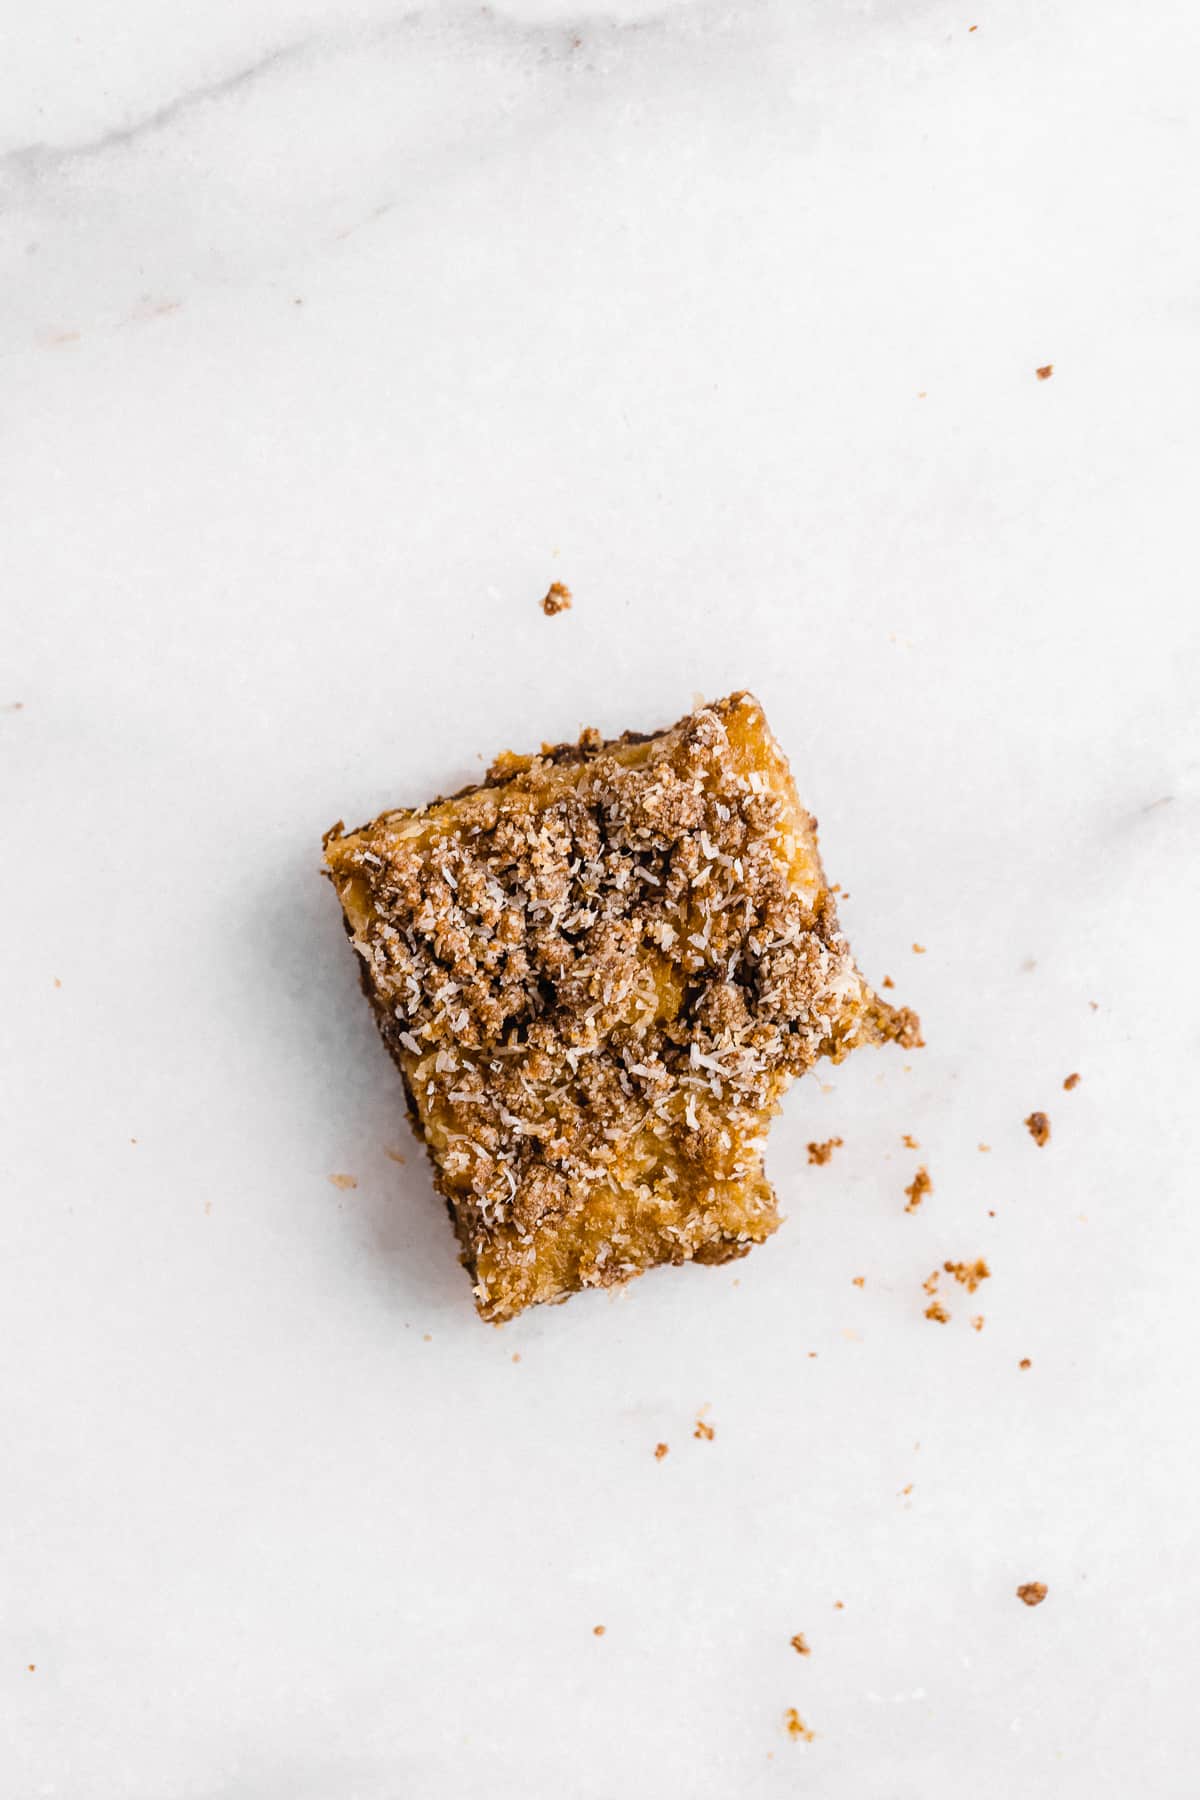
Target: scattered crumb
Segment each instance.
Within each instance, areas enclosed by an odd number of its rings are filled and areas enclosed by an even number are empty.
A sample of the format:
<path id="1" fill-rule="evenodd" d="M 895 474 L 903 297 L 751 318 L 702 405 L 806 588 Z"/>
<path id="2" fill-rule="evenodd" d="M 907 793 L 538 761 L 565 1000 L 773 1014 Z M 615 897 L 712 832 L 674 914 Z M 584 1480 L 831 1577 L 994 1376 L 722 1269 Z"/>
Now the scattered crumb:
<path id="1" fill-rule="evenodd" d="M 937 1289 L 940 1277 L 940 1270 L 934 1269 L 922 1285 L 924 1292 L 928 1295 L 933 1295 Z"/>
<path id="2" fill-rule="evenodd" d="M 809 1164 L 823 1165 L 829 1162 L 834 1148 L 842 1146 L 843 1140 L 839 1137 L 833 1137 L 822 1142 L 809 1142 L 807 1146 Z"/>
<path id="3" fill-rule="evenodd" d="M 905 1212 L 911 1214 L 919 1208 L 927 1194 L 932 1191 L 933 1184 L 926 1168 L 922 1165 L 917 1171 L 912 1182 L 904 1191 L 908 1197 Z"/>
<path id="4" fill-rule="evenodd" d="M 985 1323 L 985 1319 L 983 1315 L 975 1315 L 970 1321 L 972 1329 L 978 1332 L 984 1328 Z"/>
<path id="5" fill-rule="evenodd" d="M 844 1603 L 840 1601 L 834 1602 L 834 1610 L 844 1610 Z"/>
<path id="6" fill-rule="evenodd" d="M 1035 1111 L 1028 1116 L 1024 1122 L 1035 1142 L 1040 1148 L 1049 1141 L 1051 1133 L 1049 1117 L 1043 1112 Z"/>
<path id="7" fill-rule="evenodd" d="M 712 1440 L 715 1435 L 715 1428 L 701 1418 L 697 1418 L 693 1435 L 697 1439 Z"/>
<path id="8" fill-rule="evenodd" d="M 62 983 L 58 977 L 53 977 L 53 984 L 56 989 L 61 989 Z"/>
<path id="9" fill-rule="evenodd" d="M 990 1153 L 991 1149 L 991 1145 L 981 1142 L 978 1145 L 978 1151 L 985 1153 Z"/>
<path id="10" fill-rule="evenodd" d="M 339 1190 L 357 1189 L 358 1182 L 356 1176 L 344 1173 L 333 1173 L 327 1178 Z"/>
<path id="11" fill-rule="evenodd" d="M 820 1353 L 816 1352 L 808 1352 L 807 1355 L 809 1359 L 816 1359 Z"/>
<path id="12" fill-rule="evenodd" d="M 938 1323 L 948 1323 L 951 1316 L 944 1306 L 938 1301 L 933 1301 L 925 1310 L 925 1318 Z"/>
<path id="13" fill-rule="evenodd" d="M 550 586 L 540 604 L 545 616 L 553 616 L 571 607 L 572 593 L 563 583 L 555 581 Z"/>
<path id="14" fill-rule="evenodd" d="M 865 1284 L 865 1277 L 861 1276 L 852 1279 L 852 1284 L 856 1287 L 862 1289 Z"/>
<path id="15" fill-rule="evenodd" d="M 1039 381 L 1044 381 L 1049 379 L 1053 372 L 1054 364 L 1047 364 L 1038 367 L 1036 370 L 1036 376 Z"/>
<path id="16" fill-rule="evenodd" d="M 912 1135 L 905 1133 L 902 1137 L 902 1142 L 907 1148 L 914 1149 L 919 1149 L 919 1142 Z"/>
<path id="17" fill-rule="evenodd" d="M 606 1628 L 603 1624 L 599 1624 L 593 1627 L 593 1635 L 600 1637 L 606 1634 Z"/>
<path id="18" fill-rule="evenodd" d="M 885 976 L 882 981 L 882 987 L 888 989 L 894 989 L 895 984 L 893 980 L 890 976 Z"/>
<path id="19" fill-rule="evenodd" d="M 36 1672 L 36 1665 L 32 1664 L 27 1666 L 27 1672 Z"/>
<path id="20" fill-rule="evenodd" d="M 912 949 L 913 953 L 920 954 L 926 953 L 926 947 L 915 942 L 912 945 Z"/>
<path id="21" fill-rule="evenodd" d="M 654 1452 L 655 1459 L 660 1461 L 669 1453 L 669 1445 L 663 1441 L 656 1444 Z"/>
<path id="22" fill-rule="evenodd" d="M 398 1164 L 403 1165 L 406 1159 L 404 1154 L 396 1148 L 392 1146 L 385 1146 L 385 1153 L 389 1159 Z"/>
<path id="23" fill-rule="evenodd" d="M 428 1333 L 423 1333 L 423 1341 L 428 1342 L 432 1341 L 432 1334 Z"/>
<path id="24" fill-rule="evenodd" d="M 908 1483 L 901 1491 L 902 1496 L 906 1496 L 911 1495 L 914 1483 Z"/>
<path id="25" fill-rule="evenodd" d="M 988 1215 L 991 1219 L 996 1217 L 996 1213 L 994 1209 L 988 1209 Z"/>
<path id="26" fill-rule="evenodd" d="M 1071 1091 L 1079 1084 L 1081 1077 L 1078 1072 L 1071 1073 L 1064 1081 L 1063 1086 L 1064 1090 Z"/>
<path id="27" fill-rule="evenodd" d="M 810 1647 L 803 1633 L 798 1631 L 790 1640 L 791 1647 L 800 1655 L 807 1656 L 811 1654 Z"/>
<path id="28" fill-rule="evenodd" d="M 1021 1370 L 1025 1370 L 1031 1368 L 1031 1359 L 1027 1357 L 1020 1359 L 1018 1366 Z"/>
<path id="29" fill-rule="evenodd" d="M 139 1141 L 134 1137 L 130 1137 L 129 1141 L 131 1145 L 136 1146 Z"/>
<path id="30" fill-rule="evenodd" d="M 511 1360 L 514 1364 L 520 1363 L 521 1359 L 520 1353 L 513 1353 Z"/>
<path id="31" fill-rule="evenodd" d="M 1095 1011 L 1099 1010 L 1099 1003 L 1098 1003 L 1090 999 L 1088 1003 L 1091 1010 Z"/>
<path id="32" fill-rule="evenodd" d="M 990 1278 L 990 1270 L 985 1260 L 979 1257 L 972 1265 L 960 1262 L 945 1261 L 943 1265 L 945 1272 L 952 1274 L 957 1282 L 965 1286 L 969 1292 L 974 1293 L 982 1281 Z"/>
<path id="33" fill-rule="evenodd" d="M 807 1742 L 812 1742 L 816 1734 L 803 1723 L 796 1709 L 793 1707 L 788 1709 L 785 1715 L 785 1723 L 788 1734 L 794 1740 L 802 1739 Z"/>
<path id="34" fill-rule="evenodd" d="M 1046 1584 L 1039 1581 L 1021 1584 L 1016 1591 L 1017 1597 L 1030 1607 L 1040 1605 L 1047 1595 L 1048 1589 Z"/>

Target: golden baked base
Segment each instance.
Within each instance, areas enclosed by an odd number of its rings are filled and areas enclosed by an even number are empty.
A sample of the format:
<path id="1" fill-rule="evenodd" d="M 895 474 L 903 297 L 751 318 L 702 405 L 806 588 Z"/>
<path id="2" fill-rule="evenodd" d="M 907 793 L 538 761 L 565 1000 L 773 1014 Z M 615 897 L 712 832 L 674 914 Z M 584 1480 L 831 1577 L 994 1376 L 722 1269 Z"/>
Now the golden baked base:
<path id="1" fill-rule="evenodd" d="M 767 1237 L 780 1221 L 761 1160 L 767 1127 L 787 1085 L 823 1055 L 838 1060 L 861 1042 L 920 1043 L 915 1015 L 882 1003 L 855 969 L 821 868 L 815 831 L 757 701 L 743 693 L 698 710 L 661 735 L 602 741 L 595 732 L 532 757 L 503 754 L 480 786 L 420 809 L 392 811 L 347 836 L 339 822 L 325 837 L 326 859 L 383 1037 L 404 1078 L 411 1114 L 450 1209 L 481 1316 L 496 1321 L 583 1288 L 619 1283 L 656 1264 L 733 1259 Z"/>

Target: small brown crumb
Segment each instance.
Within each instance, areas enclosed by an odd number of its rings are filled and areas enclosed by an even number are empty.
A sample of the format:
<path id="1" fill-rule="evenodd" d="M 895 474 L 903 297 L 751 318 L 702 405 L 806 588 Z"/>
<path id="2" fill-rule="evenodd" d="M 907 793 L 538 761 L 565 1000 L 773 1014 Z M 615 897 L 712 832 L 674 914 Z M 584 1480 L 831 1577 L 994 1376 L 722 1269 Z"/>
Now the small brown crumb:
<path id="1" fill-rule="evenodd" d="M 978 1332 L 984 1328 L 985 1323 L 985 1319 L 983 1315 L 974 1315 L 970 1321 L 972 1329 Z"/>
<path id="2" fill-rule="evenodd" d="M 1064 1081 L 1063 1086 L 1064 1090 L 1071 1091 L 1079 1084 L 1081 1077 L 1078 1072 L 1071 1073 Z"/>
<path id="3" fill-rule="evenodd" d="M 926 1168 L 922 1165 L 917 1171 L 912 1182 L 904 1191 L 908 1197 L 905 1212 L 913 1213 L 919 1208 L 927 1194 L 932 1191 L 933 1184 Z"/>
<path id="4" fill-rule="evenodd" d="M 1036 1144 L 1041 1147 L 1048 1143 L 1051 1133 L 1049 1117 L 1043 1112 L 1035 1111 L 1028 1116 L 1024 1122 Z"/>
<path id="5" fill-rule="evenodd" d="M 798 1631 L 790 1640 L 791 1647 L 800 1655 L 807 1656 L 811 1654 L 810 1647 L 803 1633 Z"/>
<path id="6" fill-rule="evenodd" d="M 969 1292 L 974 1293 L 982 1281 L 990 1278 L 990 1270 L 985 1260 L 979 1257 L 973 1264 L 946 1260 L 943 1265 L 945 1272 L 952 1274 L 957 1282 L 965 1286 Z"/>
<path id="7" fill-rule="evenodd" d="M 889 976 L 885 976 L 882 981 L 882 987 L 888 989 L 894 989 L 895 985 L 893 979 Z"/>
<path id="8" fill-rule="evenodd" d="M 514 1364 L 520 1363 L 521 1359 L 520 1353 L 513 1353 L 511 1360 Z"/>
<path id="9" fill-rule="evenodd" d="M 1052 376 L 1054 364 L 1048 364 L 1037 367 L 1036 372 L 1036 376 L 1039 381 L 1043 381 L 1047 380 Z"/>
<path id="10" fill-rule="evenodd" d="M 842 1146 L 843 1140 L 839 1137 L 833 1137 L 822 1142 L 809 1142 L 807 1146 L 809 1164 L 823 1165 L 829 1162 L 834 1148 Z"/>
<path id="11" fill-rule="evenodd" d="M 852 1284 L 856 1287 L 862 1289 L 865 1284 L 865 1277 L 861 1276 L 852 1279 Z"/>
<path id="12" fill-rule="evenodd" d="M 342 1173 L 334 1173 L 329 1176 L 329 1181 L 340 1190 L 356 1189 L 358 1184 L 356 1175 Z"/>
<path id="13" fill-rule="evenodd" d="M 549 617 L 571 608 L 571 591 L 563 583 L 556 581 L 551 584 L 540 605 L 545 615 Z"/>
<path id="14" fill-rule="evenodd" d="M 603 1624 L 599 1624 L 593 1627 L 593 1635 L 600 1637 L 606 1634 L 606 1628 Z"/>
<path id="15" fill-rule="evenodd" d="M 940 1270 L 934 1269 L 922 1285 L 924 1292 L 928 1295 L 932 1295 L 936 1292 L 940 1278 Z"/>
<path id="16" fill-rule="evenodd" d="M 131 1137 L 129 1141 L 131 1145 L 136 1146 L 138 1141 L 135 1137 Z"/>
<path id="17" fill-rule="evenodd" d="M 428 1333 L 423 1333 L 423 1342 L 432 1342 L 432 1334 Z"/>
<path id="18" fill-rule="evenodd" d="M 816 1359 L 820 1353 L 816 1352 L 808 1352 L 807 1355 L 809 1359 Z"/>
<path id="19" fill-rule="evenodd" d="M 1093 1000 L 1089 1000 L 1088 1004 L 1091 1010 L 1095 1011 L 1099 1010 L 1099 1004 Z"/>
<path id="20" fill-rule="evenodd" d="M 1031 1368 L 1031 1359 L 1027 1357 L 1021 1359 L 1018 1365 L 1021 1370 L 1025 1370 Z"/>
<path id="21" fill-rule="evenodd" d="M 914 1483 L 908 1483 L 901 1491 L 902 1496 L 906 1496 L 911 1495 Z"/>
<path id="22" fill-rule="evenodd" d="M 910 1134 L 905 1133 L 902 1137 L 902 1142 L 907 1148 L 914 1149 L 919 1149 L 919 1142 Z"/>
<path id="23" fill-rule="evenodd" d="M 812 1742 L 816 1734 L 803 1723 L 796 1709 L 793 1707 L 788 1709 L 785 1715 L 785 1723 L 788 1734 L 794 1740 L 802 1739 L 807 1742 Z"/>
<path id="24" fill-rule="evenodd" d="M 663 1441 L 656 1444 L 654 1452 L 655 1459 L 660 1461 L 669 1453 L 669 1445 Z"/>
<path id="25" fill-rule="evenodd" d="M 834 1602 L 834 1610 L 844 1610 L 844 1603 L 840 1601 Z"/>
<path id="26" fill-rule="evenodd" d="M 914 942 L 912 945 L 912 952 L 918 954 L 926 954 L 926 947 L 918 943 Z"/>
<path id="27" fill-rule="evenodd" d="M 28 1672 L 36 1672 L 36 1665 L 31 1664 L 27 1666 Z"/>
<path id="28" fill-rule="evenodd" d="M 385 1146 L 385 1153 L 389 1159 L 398 1164 L 403 1165 L 406 1159 L 404 1154 L 396 1148 L 392 1146 Z"/>
<path id="29" fill-rule="evenodd" d="M 699 1417 L 696 1422 L 693 1435 L 695 1439 L 712 1440 L 715 1436 L 715 1428 Z"/>
<path id="30" fill-rule="evenodd" d="M 994 1209 L 988 1209 L 988 1216 L 992 1218 L 996 1217 L 996 1213 Z"/>
<path id="31" fill-rule="evenodd" d="M 62 983 L 58 977 L 53 977 L 53 984 L 56 989 L 61 989 Z"/>
<path id="32" fill-rule="evenodd" d="M 1046 1583 L 1038 1581 L 1021 1584 L 1016 1591 L 1017 1596 L 1026 1606 L 1033 1607 L 1041 1604 L 1047 1596 L 1048 1590 Z"/>
<path id="33" fill-rule="evenodd" d="M 925 1318 L 938 1323 L 948 1323 L 951 1316 L 944 1306 L 938 1301 L 934 1301 L 925 1310 Z"/>
<path id="34" fill-rule="evenodd" d="M 979 1152 L 986 1153 L 990 1153 L 991 1149 L 991 1145 L 981 1142 L 978 1145 Z"/>

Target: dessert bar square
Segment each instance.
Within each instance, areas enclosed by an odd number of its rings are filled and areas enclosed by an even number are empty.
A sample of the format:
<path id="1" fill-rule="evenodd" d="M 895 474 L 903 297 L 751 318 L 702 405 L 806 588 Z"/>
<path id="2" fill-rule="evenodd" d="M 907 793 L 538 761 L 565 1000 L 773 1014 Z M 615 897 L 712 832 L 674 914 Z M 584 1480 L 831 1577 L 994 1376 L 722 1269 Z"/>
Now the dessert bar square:
<path id="1" fill-rule="evenodd" d="M 836 1061 L 861 1043 L 920 1043 L 917 1018 L 878 999 L 854 966 L 819 859 L 815 822 L 801 807 L 788 766 L 754 697 L 742 692 L 689 714 L 667 731 L 603 741 L 595 731 L 534 756 L 501 755 L 480 785 L 416 809 L 390 811 L 348 835 L 339 822 L 325 837 L 326 858 L 383 1038 L 403 1078 L 411 1115 L 450 1211 L 481 1316 L 496 1321 L 580 1289 L 619 1283 L 657 1264 L 734 1259 L 775 1231 L 780 1215 L 762 1164 L 766 1129 L 788 1084 L 824 1055 Z"/>

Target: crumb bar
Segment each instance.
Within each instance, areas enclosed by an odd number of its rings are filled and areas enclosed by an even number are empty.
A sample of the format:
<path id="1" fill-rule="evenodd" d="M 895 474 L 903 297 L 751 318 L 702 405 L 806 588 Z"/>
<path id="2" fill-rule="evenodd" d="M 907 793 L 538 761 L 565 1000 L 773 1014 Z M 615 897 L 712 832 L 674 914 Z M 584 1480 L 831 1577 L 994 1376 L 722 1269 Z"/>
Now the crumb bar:
<path id="1" fill-rule="evenodd" d="M 861 1043 L 920 1044 L 917 1018 L 878 999 L 855 968 L 820 863 L 814 821 L 802 808 L 786 761 L 752 695 L 741 693 L 693 712 L 663 733 L 604 741 L 593 731 L 534 756 L 502 754 L 479 785 L 421 808 L 390 811 L 350 834 L 338 823 L 325 837 L 326 860 L 383 1038 L 404 1080 L 411 1116 L 453 1220 L 481 1316 L 498 1321 L 585 1288 L 618 1284 L 658 1264 L 738 1258 L 777 1229 L 780 1215 L 761 1160 L 768 1125 L 788 1084 L 824 1055 L 836 1061 Z"/>

